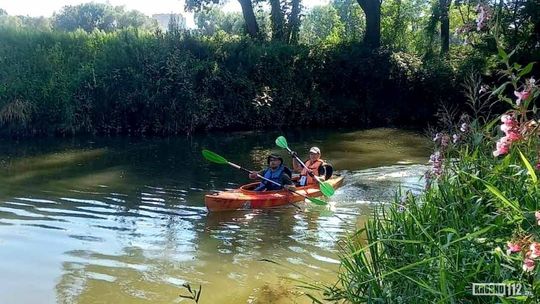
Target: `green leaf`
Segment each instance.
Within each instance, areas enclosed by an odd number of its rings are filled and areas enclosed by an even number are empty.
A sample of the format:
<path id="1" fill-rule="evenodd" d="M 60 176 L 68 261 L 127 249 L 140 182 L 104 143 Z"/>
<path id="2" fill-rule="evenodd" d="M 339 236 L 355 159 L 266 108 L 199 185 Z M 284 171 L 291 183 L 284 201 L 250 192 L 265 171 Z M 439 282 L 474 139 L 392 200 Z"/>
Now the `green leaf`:
<path id="1" fill-rule="evenodd" d="M 499 58 L 500 56 L 502 60 L 507 61 L 508 59 L 508 54 L 500 47 L 498 47 L 498 52 Z"/>
<path id="2" fill-rule="evenodd" d="M 524 69 L 519 72 L 518 77 L 521 77 L 531 72 L 534 64 L 536 62 L 532 62 L 528 64 Z"/>
<path id="3" fill-rule="evenodd" d="M 485 185 L 488 190 L 498 198 L 506 205 L 510 207 L 519 213 L 521 213 L 521 210 L 512 202 L 507 199 L 497 188 L 486 182 L 484 182 Z"/>
<path id="4" fill-rule="evenodd" d="M 533 182 L 535 184 L 537 183 L 538 179 L 534 170 L 530 163 L 520 150 L 518 150 L 520 156 L 522 161 L 527 169 L 529 175 L 530 175 Z"/>
<path id="5" fill-rule="evenodd" d="M 496 89 L 490 94 L 490 96 L 494 96 L 497 95 L 503 91 L 510 82 L 505 82 Z"/>

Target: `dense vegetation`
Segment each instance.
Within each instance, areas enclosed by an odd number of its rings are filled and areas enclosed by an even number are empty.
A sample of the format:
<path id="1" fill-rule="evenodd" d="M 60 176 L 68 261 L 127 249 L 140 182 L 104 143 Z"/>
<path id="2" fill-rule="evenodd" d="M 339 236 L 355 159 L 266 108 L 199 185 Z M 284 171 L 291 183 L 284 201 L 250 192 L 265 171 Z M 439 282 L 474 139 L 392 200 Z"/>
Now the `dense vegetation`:
<path id="1" fill-rule="evenodd" d="M 497 56 L 499 65 L 497 85 L 486 85 L 478 74 L 465 82 L 467 102 L 471 111 L 458 117 L 441 115 L 441 130 L 433 138 L 435 151 L 430 158 L 431 167 L 425 174 L 426 189 L 420 193 L 398 193 L 391 206 L 381 206 L 361 231 L 356 232 L 343 244 L 341 270 L 337 284 L 323 289 L 328 300 L 358 303 L 540 303 L 540 189 L 537 181 L 540 168 L 540 122 L 536 103 L 540 94 L 540 87 L 535 77 L 531 76 L 535 63 L 524 65 L 515 64 L 512 58 L 516 52 L 508 53 L 500 47 Z M 504 111 L 501 115 L 493 111 L 493 102 Z M 492 284 L 491 287 L 473 287 L 482 283 Z M 499 31 L 495 31 L 491 37 L 496 38 Z"/>
<path id="2" fill-rule="evenodd" d="M 495 49 L 493 41 L 470 33 L 465 36 L 451 35 L 450 49 L 445 48 L 439 8 L 431 3 L 414 1 L 384 2 L 380 5 L 380 36 L 367 38 L 366 13 L 362 4 L 349 0 L 336 0 L 329 5 L 308 10 L 299 27 L 293 24 L 298 18 L 289 10 L 297 4 L 283 5 L 269 12 L 255 10 L 255 18 L 258 34 L 252 37 L 245 25 L 243 14 L 219 12 L 207 2 L 188 2 L 188 7 L 196 11 L 197 29 L 184 30 L 173 20 L 165 33 L 139 13 L 105 5 L 87 4 L 66 7 L 49 19 L 10 16 L 0 11 L 0 132 L 4 135 L 60 134 L 92 133 L 105 134 L 189 134 L 198 130 L 225 129 L 244 129 L 311 125 L 334 126 L 426 125 L 440 105 L 461 107 L 463 94 L 461 84 L 472 69 L 483 74 L 495 66 L 485 56 Z M 527 5 L 503 7 L 500 14 L 506 26 L 515 29 L 504 36 L 504 43 L 511 46 L 522 43 L 516 58 L 538 56 L 538 48 L 535 44 L 539 19 Z M 474 3 L 453 3 L 448 10 L 450 32 L 472 26 L 478 14 L 474 13 Z M 522 19 L 519 24 L 508 18 L 512 13 Z"/>

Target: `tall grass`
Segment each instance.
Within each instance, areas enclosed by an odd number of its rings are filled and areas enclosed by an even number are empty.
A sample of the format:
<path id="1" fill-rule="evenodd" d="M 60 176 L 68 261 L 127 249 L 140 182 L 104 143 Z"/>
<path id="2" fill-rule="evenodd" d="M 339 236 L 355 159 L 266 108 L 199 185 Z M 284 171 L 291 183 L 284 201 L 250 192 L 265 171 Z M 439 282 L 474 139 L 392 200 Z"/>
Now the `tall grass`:
<path id="1" fill-rule="evenodd" d="M 357 303 L 540 303 L 540 245 L 540 212 L 540 191 L 538 180 L 539 132 L 537 112 L 534 104 L 540 92 L 533 78 L 525 78 L 532 70 L 530 66 L 510 65 L 508 54 L 499 52 L 499 57 L 506 69 L 500 72 L 509 79 L 500 86 L 480 95 L 509 102 L 511 108 L 501 117 L 473 117 L 467 122 L 463 121 L 435 137 L 437 151 L 432 157 L 433 168 L 427 174 L 426 191 L 416 197 L 410 194 L 396 198 L 392 206 L 380 208 L 362 230 L 348 238 L 341 252 L 341 269 L 336 285 L 324 288 L 326 300 Z M 517 295 L 510 293 L 500 296 L 477 296 L 472 293 L 473 283 L 518 283 L 526 294 Z M 451 142 L 451 133 L 456 134 L 456 143 Z M 367 235 L 365 240 L 359 238 L 360 233 Z M 519 93 L 526 97 L 518 101 Z M 474 81 L 468 84 L 477 87 Z"/>

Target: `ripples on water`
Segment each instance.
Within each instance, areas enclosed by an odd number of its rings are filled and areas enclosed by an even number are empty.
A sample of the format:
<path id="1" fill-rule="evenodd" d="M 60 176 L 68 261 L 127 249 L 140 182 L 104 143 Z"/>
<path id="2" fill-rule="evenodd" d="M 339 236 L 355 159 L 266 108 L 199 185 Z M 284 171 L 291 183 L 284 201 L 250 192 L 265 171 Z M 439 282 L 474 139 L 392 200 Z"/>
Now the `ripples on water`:
<path id="1" fill-rule="evenodd" d="M 422 190 L 420 178 L 426 168 L 420 165 L 399 165 L 352 171 L 340 171 L 346 178 L 346 185 L 338 190 L 329 202 L 333 210 L 308 204 L 303 212 L 293 208 L 215 213 L 208 214 L 203 204 L 203 195 L 213 189 L 235 188 L 244 177 L 231 178 L 233 182 L 224 181 L 219 172 L 209 177 L 192 175 L 189 179 L 197 181 L 177 183 L 180 178 L 160 175 L 160 170 L 168 170 L 162 166 L 139 179 L 129 178 L 129 171 L 112 161 L 97 169 L 78 165 L 77 155 L 66 169 L 54 156 L 45 163 L 17 165 L 19 169 L 0 180 L 3 184 L 0 205 L 0 303 L 175 303 L 180 301 L 180 294 L 188 294 L 181 284 L 188 283 L 195 287 L 204 286 L 200 303 L 304 303 L 309 303 L 285 278 L 332 283 L 339 265 L 337 240 L 344 238 L 355 227 L 361 226 L 373 203 L 390 201 L 399 185 L 416 193 Z M 72 175 L 67 183 L 64 178 L 67 174 Z M 278 265 L 264 260 L 275 261 Z"/>

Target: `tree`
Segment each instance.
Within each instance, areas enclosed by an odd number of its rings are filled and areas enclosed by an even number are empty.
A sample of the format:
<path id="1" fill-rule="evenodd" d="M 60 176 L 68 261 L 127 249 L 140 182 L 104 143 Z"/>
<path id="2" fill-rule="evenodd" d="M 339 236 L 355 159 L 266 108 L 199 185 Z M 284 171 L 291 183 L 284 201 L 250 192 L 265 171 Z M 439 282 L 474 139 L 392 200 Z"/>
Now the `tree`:
<path id="1" fill-rule="evenodd" d="M 300 0 L 291 0 L 291 10 L 288 16 L 289 23 L 288 21 L 287 42 L 290 44 L 296 44 L 299 38 L 300 24 L 300 13 L 302 8 Z"/>
<path id="2" fill-rule="evenodd" d="M 6 11 L 4 9 L 0 8 L 0 16 L 7 16 L 8 15 Z"/>
<path id="3" fill-rule="evenodd" d="M 149 17 L 140 11 L 134 10 L 125 11 L 124 6 L 118 6 L 114 8 L 115 13 L 116 27 L 118 29 L 123 29 L 131 27 L 140 29 L 153 30 L 158 29 L 158 24 L 157 20 Z"/>
<path id="4" fill-rule="evenodd" d="M 247 31 L 249 35 L 253 38 L 258 38 L 260 34 L 259 27 L 255 15 L 253 7 L 251 0 L 238 0 L 241 6 L 242 13 Z M 202 11 L 203 9 L 207 9 L 213 5 L 217 4 L 221 4 L 220 0 L 186 0 L 185 4 L 185 8 L 187 11 L 198 12 Z"/>
<path id="5" fill-rule="evenodd" d="M 336 9 L 330 5 L 326 5 L 324 6 L 318 6 L 309 11 L 304 20 L 301 26 L 300 33 L 300 42 L 304 44 L 313 45 L 324 43 L 329 43 L 334 44 L 340 42 L 344 32 L 344 28 Z"/>
<path id="6" fill-rule="evenodd" d="M 199 12 L 195 13 L 194 17 L 197 27 L 203 35 L 213 35 L 220 30 L 232 35 L 239 35 L 245 32 L 243 27 L 245 27 L 243 18 L 240 13 L 232 12 L 228 13 L 224 12 L 218 7 L 212 7 L 207 10 L 203 10 Z"/>
<path id="7" fill-rule="evenodd" d="M 357 0 L 365 14 L 366 22 L 366 31 L 364 37 L 364 42 L 368 47 L 372 48 L 376 48 L 380 47 L 381 33 L 381 6 L 382 0 Z"/>
<path id="8" fill-rule="evenodd" d="M 279 41 L 284 41 L 285 35 L 285 19 L 284 14 L 282 10 L 280 0 L 269 0 L 271 9 L 272 33 L 272 40 Z"/>
<path id="9" fill-rule="evenodd" d="M 53 24 L 55 29 L 59 29 L 67 31 L 73 31 L 79 28 L 89 32 L 93 31 L 94 29 L 98 29 L 106 31 L 112 31 L 115 27 L 113 15 L 114 11 L 110 5 L 99 3 L 85 3 L 74 6 L 64 6 L 60 13 L 53 15 Z"/>
<path id="10" fill-rule="evenodd" d="M 440 27 L 441 47 L 441 55 L 447 54 L 449 50 L 450 34 L 449 11 L 451 3 L 451 0 L 438 0 L 439 12 Z"/>
<path id="11" fill-rule="evenodd" d="M 53 15 L 53 28 L 68 31 L 73 31 L 80 28 L 85 31 L 90 32 L 97 29 L 109 32 L 130 27 L 140 28 L 152 30 L 157 28 L 157 22 L 139 11 L 133 10 L 126 12 L 123 6 L 114 7 L 108 4 L 98 3 L 91 2 L 73 6 L 64 6 L 60 12 Z"/>
<path id="12" fill-rule="evenodd" d="M 344 27 L 344 34 L 343 39 L 351 41 L 358 41 L 364 36 L 365 24 L 364 14 L 361 8 L 356 0 L 334 0 L 330 3 L 336 10 Z"/>

